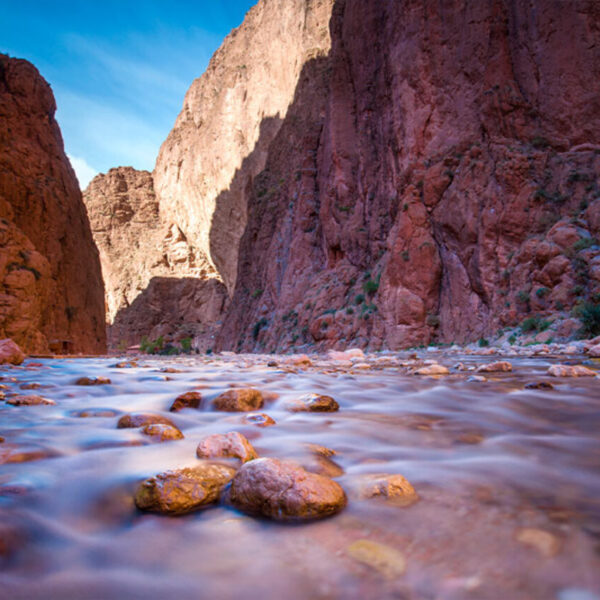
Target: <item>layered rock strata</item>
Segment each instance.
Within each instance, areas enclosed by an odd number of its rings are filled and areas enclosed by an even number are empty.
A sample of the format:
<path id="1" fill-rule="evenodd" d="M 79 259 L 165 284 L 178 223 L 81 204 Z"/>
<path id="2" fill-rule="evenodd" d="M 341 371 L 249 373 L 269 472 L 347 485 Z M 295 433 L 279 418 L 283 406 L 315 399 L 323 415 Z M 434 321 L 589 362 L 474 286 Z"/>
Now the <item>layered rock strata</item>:
<path id="1" fill-rule="evenodd" d="M 106 349 L 104 322 L 104 296 L 98 253 L 93 241 L 87 216 L 75 174 L 65 154 L 60 129 L 54 117 L 56 104 L 50 87 L 31 63 L 0 54 L 0 338 L 11 337 L 25 352 L 71 352 L 100 353 Z"/>

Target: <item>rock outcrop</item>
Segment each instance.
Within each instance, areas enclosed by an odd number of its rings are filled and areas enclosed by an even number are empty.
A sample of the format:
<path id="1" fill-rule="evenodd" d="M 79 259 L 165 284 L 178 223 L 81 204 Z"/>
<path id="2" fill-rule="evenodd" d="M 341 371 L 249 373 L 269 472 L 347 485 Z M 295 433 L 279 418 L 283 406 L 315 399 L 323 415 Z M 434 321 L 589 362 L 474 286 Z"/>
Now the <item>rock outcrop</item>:
<path id="1" fill-rule="evenodd" d="M 99 248 L 106 293 L 109 344 L 113 347 L 138 343 L 145 336 L 152 340 L 164 334 L 177 338 L 196 337 L 200 345 L 210 348 L 214 324 L 222 313 L 227 299 L 226 291 L 215 270 L 194 245 L 190 243 L 177 224 L 164 219 L 154 191 L 152 174 L 146 171 L 138 171 L 130 167 L 119 167 L 94 178 L 83 194 L 89 214 L 95 241 Z"/>
<path id="2" fill-rule="evenodd" d="M 25 352 L 76 352 L 95 353 L 104 352 L 106 345 L 103 288 L 98 253 L 93 241 L 87 216 L 75 174 L 65 154 L 60 129 L 54 117 L 56 107 L 51 88 L 30 63 L 0 54 L 0 338 L 11 337 Z"/>
<path id="3" fill-rule="evenodd" d="M 161 223 L 173 225 L 210 276 L 224 284 L 230 297 L 214 347 L 221 349 L 274 352 L 312 343 L 319 350 L 334 347 L 398 348 L 436 341 L 473 341 L 533 315 L 565 314 L 578 303 L 600 299 L 600 76 L 600 7 L 591 0 L 572 4 L 553 0 L 430 3 L 366 2 L 359 0 L 261 0 L 215 54 L 205 74 L 192 84 L 174 128 L 162 147 L 152 176 Z M 159 305 L 172 284 L 168 281 L 148 306 Z"/>
<path id="4" fill-rule="evenodd" d="M 294 101 L 269 148 L 265 169 L 253 179 L 247 203 L 248 223 L 240 245 L 237 286 L 217 346 L 241 350 L 278 349 L 309 342 L 321 348 L 349 344 L 393 348 L 437 341 L 470 341 L 521 321 L 530 313 L 549 314 L 598 297 L 600 282 L 597 277 L 600 152 L 599 6 L 595 2 L 567 3 L 540 0 L 525 4 L 497 0 L 485 3 L 466 0 L 442 3 L 336 1 L 331 20 L 331 53 L 304 63 Z"/>

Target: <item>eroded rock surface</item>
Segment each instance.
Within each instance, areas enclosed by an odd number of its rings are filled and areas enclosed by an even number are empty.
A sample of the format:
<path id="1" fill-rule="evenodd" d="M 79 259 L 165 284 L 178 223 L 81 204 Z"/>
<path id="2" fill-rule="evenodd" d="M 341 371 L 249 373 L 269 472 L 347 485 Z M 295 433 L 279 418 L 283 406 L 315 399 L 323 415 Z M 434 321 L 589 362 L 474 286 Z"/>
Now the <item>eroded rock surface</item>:
<path id="1" fill-rule="evenodd" d="M 33 65 L 24 60 L 14 59 L 0 54 L 0 255 L 0 337 L 11 337 L 25 352 L 98 353 L 105 351 L 104 296 L 98 253 L 93 241 L 88 219 L 76 176 L 65 154 L 60 129 L 54 117 L 56 106 L 51 89 Z"/>
<path id="2" fill-rule="evenodd" d="M 231 479 L 236 470 L 227 466 L 207 463 L 191 468 L 178 469 L 161 473 L 142 482 L 135 493 L 135 504 L 141 510 L 161 513 L 171 515 L 182 515 L 199 509 L 206 505 L 217 501 L 222 489 Z"/>
<path id="3" fill-rule="evenodd" d="M 258 455 L 248 440 L 241 434 L 237 432 L 231 432 L 224 434 L 214 434 L 207 436 L 199 442 L 196 452 L 197 456 L 204 459 L 229 458 L 238 458 L 243 463 L 256 459 Z"/>
<path id="4" fill-rule="evenodd" d="M 338 483 L 324 476 L 308 472 L 297 464 L 269 458 L 261 458 L 249 462 L 242 466 L 232 481 L 229 493 L 229 499 L 234 506 L 245 512 L 256 514 L 278 520 L 296 519 L 301 520 L 318 518 L 331 515 L 346 507 L 346 495 Z"/>

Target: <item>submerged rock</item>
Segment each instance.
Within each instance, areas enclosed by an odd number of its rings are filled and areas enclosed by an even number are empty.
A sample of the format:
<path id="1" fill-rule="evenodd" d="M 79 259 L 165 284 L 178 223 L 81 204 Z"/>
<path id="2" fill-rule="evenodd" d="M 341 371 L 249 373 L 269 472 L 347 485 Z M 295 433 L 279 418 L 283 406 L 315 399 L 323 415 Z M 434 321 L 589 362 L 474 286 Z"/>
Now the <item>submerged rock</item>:
<path id="1" fill-rule="evenodd" d="M 390 580 L 402 575 L 405 571 L 406 567 L 406 561 L 404 555 L 396 549 L 389 546 L 371 541 L 367 539 L 361 539 L 352 543 L 347 549 L 347 554 L 357 561 L 366 565 L 376 570 L 386 578 Z"/>
<path id="2" fill-rule="evenodd" d="M 152 438 L 153 440 L 161 442 L 183 439 L 185 437 L 178 428 L 171 425 L 159 423 L 153 423 L 144 426 L 142 429 L 142 433 Z"/>
<path id="3" fill-rule="evenodd" d="M 553 365 L 547 369 L 547 374 L 556 377 L 571 377 L 596 376 L 596 372 L 588 368 L 581 365 L 572 366 L 570 365 L 562 365 Z"/>
<path id="4" fill-rule="evenodd" d="M 70 412 L 71 416 L 82 418 L 89 418 L 114 417 L 119 415 L 121 413 L 118 411 L 113 409 L 95 408 L 90 409 L 78 410 Z"/>
<path id="5" fill-rule="evenodd" d="M 335 412 L 339 410 L 339 405 L 332 397 L 313 393 L 314 394 L 308 394 L 287 404 L 287 409 L 292 412 Z"/>
<path id="6" fill-rule="evenodd" d="M 52 400 L 44 398 L 40 396 L 34 395 L 16 395 L 6 400 L 6 403 L 15 406 L 24 406 L 47 405 L 56 405 L 56 403 Z"/>
<path id="7" fill-rule="evenodd" d="M 246 415 L 242 418 L 244 423 L 258 426 L 259 427 L 266 427 L 276 425 L 276 421 L 268 415 L 264 413 L 251 413 Z"/>
<path id="8" fill-rule="evenodd" d="M 410 506 L 419 500 L 419 496 L 406 478 L 399 474 L 370 474 L 362 476 L 358 479 L 357 493 L 361 499 L 365 499 L 377 497 L 382 497 L 399 506 Z"/>
<path id="9" fill-rule="evenodd" d="M 134 499 L 136 506 L 141 510 L 171 515 L 181 515 L 189 513 L 218 500 L 222 489 L 231 479 L 236 471 L 232 468 L 224 465 L 206 463 L 192 468 L 186 468 L 168 471 L 161 473 L 142 482 L 137 489 Z"/>
<path id="10" fill-rule="evenodd" d="M 248 412 L 257 410 L 263 407 L 264 401 L 263 397 L 260 391 L 252 388 L 235 388 L 227 391 L 218 396 L 213 402 L 213 406 L 217 410 L 228 412 Z"/>
<path id="11" fill-rule="evenodd" d="M 229 500 L 237 508 L 247 513 L 260 515 L 277 520 L 304 520 L 325 517 L 336 513 L 345 507 L 347 501 L 345 493 L 338 483 L 321 475 L 310 473 L 297 464 L 270 458 L 259 458 L 243 465 L 233 479 L 229 493 Z"/>
<path id="12" fill-rule="evenodd" d="M 522 528 L 517 533 L 517 540 L 523 544 L 534 548 L 544 557 L 550 558 L 556 555 L 560 550 L 561 545 L 560 541 L 556 536 L 549 532 L 541 529 L 533 528 Z"/>
<path id="13" fill-rule="evenodd" d="M 231 432 L 224 434 L 213 434 L 206 437 L 200 442 L 197 448 L 196 453 L 199 458 L 213 459 L 214 458 L 238 458 L 244 463 L 255 459 L 259 456 L 248 440 L 241 434 L 237 432 Z"/>
<path id="14" fill-rule="evenodd" d="M 0 364 L 11 364 L 18 365 L 22 364 L 25 358 L 25 355 L 17 344 L 11 338 L 0 340 Z"/>
<path id="15" fill-rule="evenodd" d="M 91 378 L 87 377 L 82 377 L 78 379 L 74 382 L 78 385 L 84 386 L 101 385 L 110 384 L 111 382 L 110 378 L 100 377 Z"/>
<path id="16" fill-rule="evenodd" d="M 132 414 L 123 415 L 119 420 L 117 424 L 117 428 L 137 428 L 152 424 L 164 424 L 176 428 L 173 422 L 167 418 L 160 415 L 145 413 L 134 413 Z"/>
<path id="17" fill-rule="evenodd" d="M 526 384 L 525 384 L 524 388 L 527 389 L 546 389 L 550 390 L 554 389 L 554 386 L 549 382 L 540 381 L 538 382 L 530 382 Z"/>
<path id="18" fill-rule="evenodd" d="M 177 397 L 173 402 L 169 410 L 171 412 L 178 412 L 185 408 L 190 408 L 195 409 L 199 408 L 202 400 L 202 396 L 200 392 L 195 391 L 191 391 L 182 394 Z"/>

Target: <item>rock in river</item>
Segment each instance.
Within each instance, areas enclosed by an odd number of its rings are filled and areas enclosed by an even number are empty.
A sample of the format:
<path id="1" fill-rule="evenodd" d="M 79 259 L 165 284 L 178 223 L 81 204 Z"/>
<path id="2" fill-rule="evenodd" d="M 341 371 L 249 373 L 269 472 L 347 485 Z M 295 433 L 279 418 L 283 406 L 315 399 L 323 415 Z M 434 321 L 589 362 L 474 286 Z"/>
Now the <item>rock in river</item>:
<path id="1" fill-rule="evenodd" d="M 162 442 L 183 439 L 184 437 L 181 431 L 174 426 L 160 423 L 146 424 L 142 429 L 142 433 L 150 437 L 155 441 Z"/>
<path id="2" fill-rule="evenodd" d="M 257 410 L 263 407 L 264 401 L 263 397 L 260 391 L 252 388 L 233 388 L 218 396 L 213 402 L 213 406 L 217 410 L 228 412 L 248 412 Z"/>
<path id="3" fill-rule="evenodd" d="M 190 408 L 195 409 L 199 408 L 202 398 L 201 393 L 196 391 L 189 391 L 178 396 L 173 402 L 169 410 L 171 412 L 178 412 L 185 408 Z"/>
<path id="4" fill-rule="evenodd" d="M 394 504 L 401 506 L 408 506 L 416 502 L 419 498 L 413 487 L 407 479 L 399 474 L 372 474 L 360 477 L 358 484 L 358 496 L 363 499 L 377 497 L 382 497 L 388 499 Z"/>
<path id="5" fill-rule="evenodd" d="M 287 405 L 287 409 L 293 412 L 335 412 L 339 410 L 339 404 L 330 396 L 316 394 L 308 394 L 291 402 Z"/>
<path id="6" fill-rule="evenodd" d="M 237 432 L 230 432 L 225 434 L 213 434 L 206 437 L 199 443 L 196 453 L 199 458 L 205 458 L 209 459 L 220 458 L 238 458 L 244 463 L 256 459 L 258 456 L 255 450 L 247 439 L 241 434 Z"/>
<path id="7" fill-rule="evenodd" d="M 224 465 L 206 463 L 192 468 L 185 468 L 163 472 L 142 482 L 137 489 L 134 500 L 137 507 L 141 510 L 171 515 L 183 515 L 217 501 L 222 489 L 231 479 L 236 471 L 232 468 Z"/>
<path id="8" fill-rule="evenodd" d="M 345 507 L 347 501 L 345 493 L 338 483 L 324 476 L 308 472 L 297 464 L 270 458 L 259 458 L 243 465 L 232 480 L 229 496 L 230 502 L 237 508 L 247 513 L 260 515 L 277 520 L 305 520 L 325 517 L 336 513 Z"/>
<path id="9" fill-rule="evenodd" d="M 584 366 L 580 365 L 573 366 L 567 365 L 559 365 L 553 365 L 547 369 L 547 374 L 556 377 L 567 377 L 596 376 L 596 372 Z"/>
<path id="10" fill-rule="evenodd" d="M 495 362 L 489 363 L 481 365 L 477 368 L 477 372 L 512 372 L 512 364 L 507 361 L 497 361 Z"/>
<path id="11" fill-rule="evenodd" d="M 268 415 L 264 413 L 251 413 L 243 416 L 243 423 L 251 425 L 255 425 L 259 427 L 266 427 L 276 425 L 276 422 Z"/>
<path id="12" fill-rule="evenodd" d="M 40 396 L 34 395 L 16 395 L 6 400 L 6 403 L 15 406 L 24 406 L 47 405 L 55 405 L 56 403 L 52 400 L 44 398 Z"/>
<path id="13" fill-rule="evenodd" d="M 167 418 L 160 415 L 145 413 L 134 413 L 132 414 L 123 415 L 119 420 L 117 424 L 117 428 L 137 428 L 152 424 L 161 424 L 168 425 L 172 427 L 175 427 L 174 423 Z"/>
<path id="14" fill-rule="evenodd" d="M 100 377 L 91 378 L 87 377 L 82 377 L 78 379 L 74 382 L 78 385 L 84 386 L 101 385 L 110 384 L 111 382 L 110 378 Z"/>

